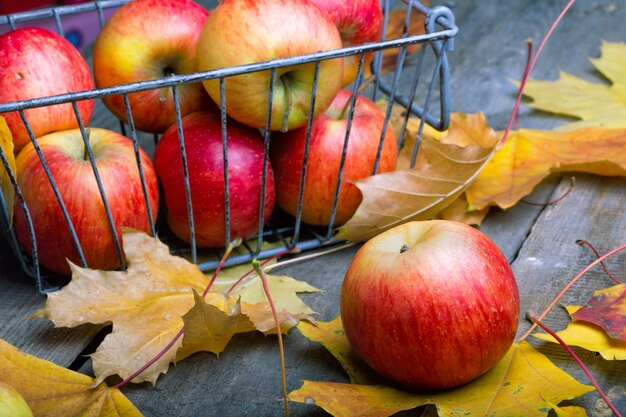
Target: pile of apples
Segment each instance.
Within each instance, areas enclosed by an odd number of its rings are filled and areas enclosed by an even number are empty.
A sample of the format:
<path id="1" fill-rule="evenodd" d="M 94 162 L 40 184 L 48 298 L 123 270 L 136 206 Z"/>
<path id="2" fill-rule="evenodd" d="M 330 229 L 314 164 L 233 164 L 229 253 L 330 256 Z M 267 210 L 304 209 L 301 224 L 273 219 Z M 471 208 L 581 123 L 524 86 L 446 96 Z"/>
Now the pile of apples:
<path id="1" fill-rule="evenodd" d="M 380 149 L 378 172 L 395 170 L 398 148 L 392 129 L 384 128 L 385 114 L 369 99 L 342 88 L 354 83 L 361 58 L 367 66 L 373 57 L 357 55 L 192 83 L 103 97 L 104 103 L 116 117 L 140 130 L 160 134 L 152 160 L 133 140 L 112 131 L 89 126 L 94 100 L 36 108 L 4 114 L 14 139 L 18 182 L 27 209 L 16 203 L 13 228 L 26 251 L 34 252 L 29 230 L 33 225 L 39 262 L 56 273 L 70 273 L 66 259 L 98 269 L 114 269 L 123 263 L 116 240 L 124 226 L 150 232 L 158 215 L 161 192 L 170 229 L 183 240 L 190 241 L 190 212 L 194 221 L 196 244 L 218 248 L 233 238 L 249 239 L 267 221 L 276 204 L 293 216 L 302 202 L 301 220 L 312 225 L 342 224 L 352 216 L 362 199 L 359 190 L 348 181 L 371 176 Z M 504 355 L 515 337 L 520 304 L 515 279 L 504 255 L 481 232 L 458 223 L 437 221 L 406 224 L 385 232 L 364 245 L 355 256 L 344 279 L 340 303 L 345 333 L 357 353 L 375 370 L 399 384 L 414 389 L 445 389 L 463 384 L 486 372 Z M 63 38 L 42 28 L 23 28 L 0 36 L 0 99 L 2 103 L 227 68 L 377 41 L 381 38 L 382 16 L 379 0 L 225 0 L 211 13 L 190 0 L 135 0 L 117 10 L 102 29 L 94 45 L 93 74 L 79 52 Z M 226 235 L 225 177 L 229 188 L 230 236 Z M 334 221 L 331 216 L 344 152 L 345 158 Z M 304 191 L 300 202 L 301 176 L 306 165 Z M 346 138 L 350 113 L 353 117 L 347 143 Z M 269 125 L 269 150 L 264 138 Z M 222 146 L 225 125 L 227 147 Z M 97 166 L 98 182 L 91 166 Z M 74 230 L 79 246 L 69 231 Z M 106 194 L 107 211 L 101 193 Z"/>
<path id="2" fill-rule="evenodd" d="M 314 225 L 330 224 L 353 92 L 343 89 L 355 81 L 360 55 L 321 61 L 316 79 L 316 63 L 277 68 L 273 80 L 271 110 L 268 117 L 271 71 L 258 71 L 224 78 L 163 88 L 102 97 L 104 104 L 117 118 L 141 131 L 161 134 L 152 159 L 132 140 L 113 131 L 89 126 L 95 102 L 91 100 L 27 109 L 23 117 L 17 112 L 3 114 L 13 135 L 17 166 L 17 179 L 27 210 L 17 200 L 13 225 L 21 245 L 31 254 L 35 245 L 40 265 L 62 274 L 69 274 L 67 259 L 79 265 L 83 259 L 90 268 L 113 269 L 120 266 L 119 239 L 123 226 L 150 232 L 158 215 L 161 193 L 169 227 L 180 238 L 190 242 L 190 212 L 193 216 L 196 244 L 209 247 L 224 246 L 228 238 L 250 239 L 269 218 L 276 204 L 291 215 L 296 215 L 306 147 L 308 151 L 302 210 L 302 221 Z M 134 0 L 116 11 L 100 31 L 93 50 L 93 73 L 79 52 L 62 37 L 43 28 L 20 28 L 0 36 L 0 99 L 2 103 L 127 84 L 314 53 L 380 40 L 383 18 L 379 0 L 225 0 L 211 13 L 191 0 Z M 334 224 L 346 223 L 362 200 L 359 190 L 348 181 L 372 175 L 381 137 L 382 147 L 378 173 L 395 169 L 398 145 L 391 129 L 383 129 L 385 115 L 369 98 L 357 95 Z M 228 158 L 230 237 L 225 231 L 224 158 Z M 268 124 L 272 133 L 267 160 L 263 133 Z M 187 206 L 185 172 L 188 176 L 191 206 Z M 222 125 L 227 129 L 227 151 L 223 150 Z M 182 121 L 177 124 L 175 93 Z M 313 117 L 308 143 L 307 128 L 310 113 Z M 36 241 L 34 246 L 29 233 L 31 221 Z M 373 59 L 370 53 L 364 57 L 364 68 Z M 315 78 L 317 84 L 315 97 L 311 97 Z M 227 118 L 222 120 L 221 107 L 225 107 Z M 93 172 L 92 164 L 97 167 L 99 182 Z M 108 214 L 100 191 L 106 195 Z"/>

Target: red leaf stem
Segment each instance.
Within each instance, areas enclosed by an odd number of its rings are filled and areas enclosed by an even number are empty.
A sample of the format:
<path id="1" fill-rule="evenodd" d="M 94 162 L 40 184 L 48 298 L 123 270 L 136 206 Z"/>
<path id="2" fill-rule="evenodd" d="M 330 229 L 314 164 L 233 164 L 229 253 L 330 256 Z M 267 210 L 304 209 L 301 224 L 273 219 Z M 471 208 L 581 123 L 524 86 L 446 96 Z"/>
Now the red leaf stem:
<path id="1" fill-rule="evenodd" d="M 540 327 L 552 336 L 567 352 L 578 364 L 587 376 L 609 408 L 610 408 L 617 417 L 623 417 L 603 391 L 587 367 L 571 348 L 553 331 L 538 319 L 531 313 L 529 311 L 528 317 L 532 322 Z"/>

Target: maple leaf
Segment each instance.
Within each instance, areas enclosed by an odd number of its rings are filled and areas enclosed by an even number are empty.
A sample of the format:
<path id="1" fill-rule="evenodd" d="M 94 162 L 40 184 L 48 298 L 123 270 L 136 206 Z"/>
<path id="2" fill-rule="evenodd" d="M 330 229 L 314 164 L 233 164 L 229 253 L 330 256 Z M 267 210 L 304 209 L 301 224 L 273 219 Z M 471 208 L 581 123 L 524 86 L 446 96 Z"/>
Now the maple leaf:
<path id="1" fill-rule="evenodd" d="M 196 352 L 205 351 L 211 352 L 217 355 L 223 351 L 233 336 L 237 333 L 255 331 L 255 326 L 246 315 L 241 314 L 241 303 L 238 299 L 234 304 L 222 309 L 206 302 L 198 292 L 194 290 L 194 305 L 183 317 L 185 328 L 182 345 L 176 356 L 177 362 Z"/>
<path id="2" fill-rule="evenodd" d="M 103 382 L 94 387 L 94 380 L 87 376 L 67 369 L 45 360 L 26 354 L 0 338 L 0 380 L 14 387 L 24 398 L 35 416 L 134 417 L 138 417 L 142 415 L 132 403 L 116 388 L 109 388 Z"/>
<path id="3" fill-rule="evenodd" d="M 151 360 L 161 354 L 164 349 L 178 334 L 184 326 L 183 318 L 196 304 L 193 291 L 203 293 L 210 280 L 196 265 L 182 258 L 171 255 L 166 245 L 142 232 L 125 230 L 123 234 L 123 244 L 128 266 L 126 271 L 101 271 L 86 269 L 71 265 L 72 281 L 59 291 L 48 294 L 44 308 L 34 313 L 34 317 L 47 317 L 57 326 L 73 327 L 86 323 L 100 324 L 113 323 L 112 331 L 91 356 L 97 384 L 110 375 L 118 375 L 125 380 Z M 205 331 L 219 331 L 219 327 L 232 315 L 237 299 L 241 294 L 241 311 L 252 320 L 259 330 L 267 332 L 275 328 L 273 317 L 267 302 L 260 302 L 244 291 L 228 296 L 218 290 L 209 291 L 204 298 L 205 302 L 225 313 L 217 316 L 212 329 L 205 326 Z M 306 305 L 294 295 L 303 288 L 313 288 L 285 276 L 282 281 L 269 286 L 276 289 L 275 297 L 283 306 L 281 329 L 285 330 L 292 326 L 291 320 L 296 320 Z M 177 352 L 182 346 L 184 339 L 179 338 L 158 360 L 133 380 L 133 382 L 149 381 L 154 384 L 159 375 L 166 372 L 170 362 L 177 360 Z M 193 353 L 192 345 L 202 350 L 211 345 L 211 341 L 198 341 L 199 336 L 196 332 L 188 340 L 188 345 L 181 354 L 186 357 Z M 198 330 L 195 319 L 189 318 L 194 331 Z M 302 305 L 294 306 L 293 298 L 297 299 Z M 296 311 L 291 313 L 292 306 Z"/>
<path id="4" fill-rule="evenodd" d="M 626 72 L 626 43 L 617 43 L 603 42 L 601 48 L 601 57 L 597 59 L 591 59 L 591 63 L 611 82 L 611 86 L 589 82 L 583 79 L 561 72 L 559 80 L 554 82 L 530 80 L 525 87 L 524 94 L 532 98 L 533 102 L 528 105 L 534 108 L 545 111 L 575 117 L 583 120 L 561 126 L 558 130 L 568 130 L 588 126 L 599 126 L 607 128 L 626 128 L 626 84 L 625 80 Z"/>
<path id="5" fill-rule="evenodd" d="M 432 218 L 459 197 L 474 179 L 492 155 L 497 139 L 495 132 L 489 127 L 483 114 L 470 115 L 455 113 L 451 119 L 450 129 L 440 138 L 424 135 L 419 147 L 415 168 L 398 170 L 372 176 L 355 182 L 363 195 L 362 201 L 353 217 L 339 229 L 338 238 L 354 241 L 363 241 L 404 222 Z"/>
<path id="6" fill-rule="evenodd" d="M 363 385 L 305 381 L 301 388 L 290 393 L 289 400 L 318 405 L 336 417 L 353 416 L 387 416 L 403 410 L 408 410 L 422 405 L 435 404 L 440 417 L 455 417 L 461 415 L 489 415 L 494 417 L 503 416 L 545 416 L 550 409 L 545 402 L 557 404 L 564 400 L 572 399 L 585 393 L 592 391 L 593 387 L 581 384 L 553 364 L 543 355 L 535 350 L 526 342 L 514 343 L 503 359 L 488 372 L 474 381 L 455 389 L 432 393 L 407 392 L 383 385 Z M 326 348 L 337 344 L 324 341 Z M 334 331 L 334 337 L 342 336 Z M 323 338 L 326 333 L 319 333 Z M 330 350 L 334 356 L 339 355 Z"/>
<path id="7" fill-rule="evenodd" d="M 568 324 L 566 329 L 556 333 L 569 346 L 576 346 L 591 351 L 599 353 L 605 360 L 626 360 L 626 341 L 610 338 L 602 328 L 594 324 L 579 320 L 574 320 Z M 536 333 L 532 335 L 539 339 L 555 343 L 558 343 L 551 335 L 543 333 Z M 567 306 L 566 309 L 571 316 L 582 307 L 579 306 Z"/>
<path id="8" fill-rule="evenodd" d="M 281 330 L 284 334 L 301 320 L 306 319 L 316 313 L 298 297 L 297 293 L 306 293 L 319 292 L 319 289 L 305 282 L 286 276 L 267 275 L 268 285 L 278 313 Z M 276 333 L 276 325 L 259 276 L 255 272 L 240 284 L 229 294 L 236 298 L 240 297 L 242 303 L 241 308 L 242 313 L 247 315 L 259 331 L 266 333 Z M 243 265 L 222 270 L 215 284 L 218 289 L 226 291 L 242 276 L 247 272 L 250 266 Z"/>
<path id="9" fill-rule="evenodd" d="M 340 316 L 329 322 L 318 322 L 316 326 L 306 322 L 302 322 L 298 324 L 298 329 L 304 336 L 313 341 L 321 343 L 340 363 L 350 379 L 351 383 L 367 385 L 374 384 L 381 379 L 375 372 L 364 363 L 352 349 L 345 335 Z"/>
<path id="10" fill-rule="evenodd" d="M 14 146 L 11 132 L 9 129 L 4 117 L 0 116 L 0 147 L 4 158 L 8 164 L 10 170 L 15 176 L 16 170 L 16 166 L 14 154 Z M 10 225 L 14 207 L 14 189 L 8 173 L 1 158 L 0 161 L 0 191 L 2 194 L 7 211 L 9 223 Z"/>
<path id="11" fill-rule="evenodd" d="M 575 319 L 582 320 L 593 323 L 603 328 L 609 337 L 621 340 L 626 342 L 626 284 L 620 284 L 612 287 L 596 291 L 588 304 L 580 309 L 572 315 Z"/>
<path id="12" fill-rule="evenodd" d="M 547 402 L 548 405 L 554 410 L 557 417 L 587 417 L 587 413 L 585 409 L 581 407 L 575 406 L 566 406 L 560 407 L 551 403 Z"/>
<path id="13" fill-rule="evenodd" d="M 596 128 L 589 127 L 565 132 L 546 131 L 523 129 L 511 132 L 504 144 L 489 161 L 466 191 L 468 203 L 474 209 L 480 210 L 491 205 L 497 205 L 502 208 L 508 208 L 514 205 L 552 172 L 584 172 L 607 176 L 626 175 L 626 130 Z"/>
<path id="14" fill-rule="evenodd" d="M 464 223 L 470 225 L 479 226 L 486 217 L 489 212 L 490 208 L 486 207 L 479 210 L 475 210 L 470 207 L 465 193 L 463 193 L 454 201 L 435 216 L 435 218 L 440 219 Z"/>

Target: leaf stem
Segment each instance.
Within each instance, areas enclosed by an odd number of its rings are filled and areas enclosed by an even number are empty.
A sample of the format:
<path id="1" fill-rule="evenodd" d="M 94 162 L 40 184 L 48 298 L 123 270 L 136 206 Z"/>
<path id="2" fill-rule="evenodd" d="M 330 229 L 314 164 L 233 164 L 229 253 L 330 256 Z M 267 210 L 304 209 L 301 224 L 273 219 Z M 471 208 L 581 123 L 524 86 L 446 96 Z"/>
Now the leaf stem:
<path id="1" fill-rule="evenodd" d="M 571 177 L 570 178 L 570 184 L 567 190 L 560 196 L 554 199 L 544 203 L 540 203 L 528 201 L 523 199 L 519 201 L 521 202 L 528 205 L 538 206 L 542 206 L 544 207 L 556 204 L 564 199 L 570 194 L 574 187 L 575 183 L 575 177 L 573 176 Z"/>
<path id="2" fill-rule="evenodd" d="M 237 286 L 253 273 L 256 271 L 252 268 L 239 278 L 228 290 L 226 293 L 227 297 L 234 291 Z M 295 253 L 294 249 L 287 249 L 280 252 L 266 259 L 262 262 L 260 264 L 261 267 L 266 265 L 266 264 L 287 254 Z"/>
<path id="3" fill-rule="evenodd" d="M 596 256 L 596 257 L 600 257 L 599 253 L 591 243 L 587 241 L 582 239 L 578 239 L 575 243 L 578 245 L 583 246 L 588 246 L 593 252 Z M 622 284 L 622 281 L 613 275 L 608 269 L 604 263 L 605 262 L 600 262 L 601 265 L 605 272 L 609 277 L 612 280 L 617 284 Z"/>
<path id="4" fill-rule="evenodd" d="M 553 331 L 530 312 L 528 314 L 528 319 L 540 327 L 552 336 L 567 352 L 578 364 L 587 376 L 609 408 L 610 408 L 617 417 L 623 417 L 603 391 L 594 377 L 586 366 L 578 356 L 565 342 L 562 338 L 561 338 Z"/>
<path id="5" fill-rule="evenodd" d="M 606 259 L 611 256 L 625 249 L 626 249 L 626 244 L 624 244 L 606 253 L 591 263 L 586 267 L 578 274 L 566 285 L 563 288 L 551 302 L 545 310 L 541 314 L 537 320 L 543 320 L 564 294 L 568 290 L 572 287 L 574 283 L 592 268 Z M 535 329 L 538 324 L 534 323 L 523 336 L 518 340 L 525 340 Z"/>
<path id="6" fill-rule="evenodd" d="M 263 289 L 270 305 L 276 326 L 277 326 L 277 332 L 279 345 L 281 369 L 281 378 L 284 402 L 285 417 L 289 417 L 289 410 L 287 389 L 286 380 L 285 357 L 282 333 L 278 316 L 275 305 L 271 296 L 266 276 L 259 264 L 258 260 L 254 259 L 252 262 L 254 269 L 261 279 L 262 281 Z"/>
<path id="7" fill-rule="evenodd" d="M 206 296 L 213 285 L 218 275 L 233 249 L 241 244 L 242 241 L 241 238 L 237 238 L 229 243 L 226 249 L 224 254 L 215 270 L 211 279 L 209 283 L 202 294 L 202 299 Z"/>
<path id="8" fill-rule="evenodd" d="M 122 381 L 112 387 L 119 389 L 130 382 L 136 377 L 142 373 L 148 368 L 162 357 L 180 338 L 184 334 L 185 328 L 184 325 L 172 340 L 154 357 L 144 365 L 140 368 L 134 372 L 128 377 Z"/>
<path id="9" fill-rule="evenodd" d="M 518 112 L 522 97 L 523 91 L 532 70 L 545 45 L 559 23 L 567 12 L 575 2 L 575 0 L 569 0 L 568 2 L 561 12 L 557 17 L 543 38 L 531 60 L 530 64 L 526 67 L 529 69 L 525 72 L 520 84 L 514 107 L 501 140 L 498 146 L 502 146 L 505 142 L 509 134 Z"/>
<path id="10" fill-rule="evenodd" d="M 183 335 L 185 331 L 185 326 L 182 326 L 180 330 L 162 350 L 144 365 L 122 381 L 112 387 L 119 389 L 133 380 L 161 358 L 165 355 Z M 228 258 L 233 249 L 241 243 L 241 239 L 236 239 L 230 243 L 226 249 L 224 254 L 219 263 L 210 282 L 205 289 L 202 295 L 203 299 L 210 289 L 223 265 Z"/>

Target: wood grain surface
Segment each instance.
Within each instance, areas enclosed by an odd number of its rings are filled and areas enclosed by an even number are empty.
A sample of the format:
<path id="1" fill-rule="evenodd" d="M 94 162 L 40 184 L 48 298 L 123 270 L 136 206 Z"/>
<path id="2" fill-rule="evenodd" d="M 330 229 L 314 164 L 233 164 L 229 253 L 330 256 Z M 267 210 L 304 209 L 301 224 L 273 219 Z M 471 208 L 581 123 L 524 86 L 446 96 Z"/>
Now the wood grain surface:
<path id="1" fill-rule="evenodd" d="M 575 244 L 576 239 L 584 239 L 594 244 L 601 253 L 626 242 L 626 179 L 576 174 L 576 185 L 568 197 L 559 203 L 545 207 L 520 204 L 506 211 L 493 209 L 480 228 L 500 246 L 513 266 L 519 285 L 522 302 L 520 334 L 529 326 L 523 317 L 528 309 L 539 314 L 565 283 L 596 258 L 589 249 Z M 460 0 L 441 3 L 452 7 L 460 30 L 455 42 L 455 51 L 450 54 L 452 111 L 484 112 L 494 128 L 503 129 L 512 110 L 516 89 L 512 82 L 520 78 L 526 58 L 525 40 L 530 38 L 537 44 L 566 2 L 550 0 L 517 0 L 504 2 L 496 0 Z M 153 385 L 141 384 L 124 387 L 123 391 L 146 416 L 281 416 L 283 408 L 280 383 L 280 368 L 276 338 L 256 333 L 237 335 L 220 357 L 204 353 L 196 354 L 174 366 Z M 91 373 L 90 362 L 77 361 L 98 332 L 99 328 L 86 326 L 76 329 L 54 329 L 45 319 L 27 320 L 33 311 L 42 305 L 45 297 L 38 294 L 31 279 L 23 275 L 4 239 L 0 241 L 0 337 L 28 352 L 66 366 L 73 364 L 83 372 Z M 587 57 L 598 57 L 602 40 L 626 42 L 626 4 L 621 0 L 580 0 L 572 8 L 548 44 L 533 74 L 536 79 L 556 79 L 562 70 L 596 82 L 606 82 L 591 66 Z M 324 257 L 288 266 L 275 271 L 311 283 L 325 292 L 301 296 L 318 314 L 318 320 L 330 320 L 339 313 L 339 293 L 343 276 L 357 246 Z M 347 378 L 338 364 L 321 345 L 310 342 L 294 330 L 285 339 L 288 390 L 299 388 L 302 380 L 347 382 Z M 626 410 L 626 361 L 603 361 L 599 356 L 581 349 L 575 349 L 613 399 L 619 410 Z M 568 292 L 562 303 L 583 304 L 596 289 L 610 286 L 611 282 L 600 268 L 595 268 Z M 588 383 L 586 377 L 560 347 L 531 337 L 529 341 L 558 365 L 584 383 Z M 563 194 L 569 186 L 569 176 L 553 175 L 526 198 L 530 201 L 544 202 Z M 522 107 L 519 120 L 522 127 L 550 129 L 568 120 Z M 570 403 L 584 406 L 591 417 L 609 416 L 597 393 L 592 392 Z M 555 329 L 563 329 L 569 320 L 561 308 L 556 308 L 544 321 Z M 325 412 L 313 406 L 291 403 L 293 416 L 324 416 Z M 607 261 L 607 267 L 623 279 L 626 255 L 617 255 Z M 97 125 L 114 127 L 116 122 L 99 103 L 94 121 Z"/>

